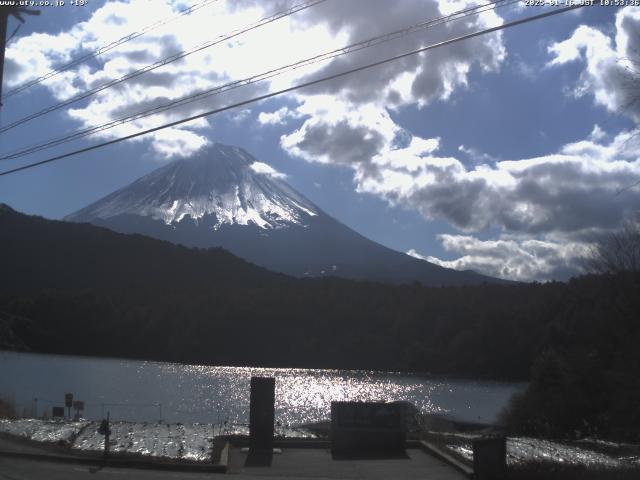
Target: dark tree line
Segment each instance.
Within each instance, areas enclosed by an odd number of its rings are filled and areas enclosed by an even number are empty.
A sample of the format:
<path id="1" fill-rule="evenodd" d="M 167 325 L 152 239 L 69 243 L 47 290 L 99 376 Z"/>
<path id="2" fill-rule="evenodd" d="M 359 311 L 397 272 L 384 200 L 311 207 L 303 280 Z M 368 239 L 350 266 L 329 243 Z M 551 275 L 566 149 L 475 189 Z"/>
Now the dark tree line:
<path id="1" fill-rule="evenodd" d="M 294 281 L 279 284 L 198 286 L 186 284 L 157 287 L 68 290 L 51 289 L 0 295 L 0 309 L 31 321 L 13 324 L 17 334 L 31 349 L 47 352 L 130 357 L 213 364 L 369 368 L 526 381 L 535 358 L 546 350 L 581 352 L 599 365 L 620 368 L 640 362 L 640 355 L 635 353 L 639 338 L 640 292 L 637 275 L 588 276 L 564 283 L 443 288 L 425 288 L 417 286 L 390 286 L 334 279 Z"/>
<path id="2" fill-rule="evenodd" d="M 53 222 L 0 209 L 0 337 L 0 345 L 14 345 L 40 352 L 123 357 L 207 364 L 349 368 L 412 371 L 439 375 L 531 381 L 528 391 L 516 401 L 505 418 L 513 430 L 544 435 L 575 435 L 585 433 L 634 437 L 640 430 L 640 272 L 588 275 L 562 283 L 426 288 L 418 284 L 398 286 L 334 279 L 294 279 L 255 267 L 223 251 L 186 249 L 139 236 L 121 235 L 94 227 Z"/>

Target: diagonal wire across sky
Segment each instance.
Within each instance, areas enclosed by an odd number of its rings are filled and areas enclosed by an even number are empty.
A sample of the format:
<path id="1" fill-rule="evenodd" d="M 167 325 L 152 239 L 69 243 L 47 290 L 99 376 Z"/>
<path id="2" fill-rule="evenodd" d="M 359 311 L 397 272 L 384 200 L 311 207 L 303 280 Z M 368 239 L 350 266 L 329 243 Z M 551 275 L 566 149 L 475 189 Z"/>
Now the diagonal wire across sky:
<path id="1" fill-rule="evenodd" d="M 63 65 L 8 91 L 2 95 L 2 100 L 10 97 L 76 66 L 86 62 L 120 46 L 151 31 L 207 6 L 219 0 L 203 0 L 172 15 L 147 26 L 137 31 L 131 33 L 117 40 L 99 48 L 85 55 L 78 57 Z"/>
<path id="2" fill-rule="evenodd" d="M 188 50 L 179 52 L 139 69 L 107 82 L 89 90 L 80 93 L 70 98 L 47 107 L 17 120 L 1 128 L 0 129 L 0 134 L 10 130 L 42 116 L 55 111 L 92 96 L 98 93 L 149 72 L 184 58 L 194 53 L 196 53 L 273 22 L 328 0 L 311 0 L 296 5 L 290 8 L 278 12 L 240 29 L 235 30 L 229 33 L 221 35 L 213 40 L 208 41 L 198 45 Z"/>
<path id="3" fill-rule="evenodd" d="M 108 141 L 52 157 L 36 162 L 0 172 L 0 176 L 4 176 L 70 157 L 110 145 L 142 136 L 157 131 L 175 126 L 246 105 L 264 100 L 290 92 L 372 68 L 404 58 L 455 43 L 468 40 L 476 37 L 549 17 L 587 6 L 586 4 L 577 4 L 561 8 L 557 8 L 543 13 L 522 18 L 494 27 L 488 28 L 464 35 L 439 42 L 404 53 L 337 73 L 294 85 L 290 87 L 282 89 L 198 114 Z"/>
<path id="4" fill-rule="evenodd" d="M 519 0 L 497 0 L 485 4 L 460 10 L 451 14 L 428 20 L 380 35 L 375 36 L 349 45 L 291 63 L 274 69 L 193 93 L 178 99 L 169 101 L 161 105 L 112 120 L 103 124 L 79 130 L 71 134 L 55 138 L 14 151 L 0 155 L 0 160 L 14 159 L 63 144 L 75 140 L 153 115 L 214 96 L 234 89 L 263 81 L 306 66 L 325 61 L 407 36 L 416 32 L 492 10 L 519 2 Z"/>

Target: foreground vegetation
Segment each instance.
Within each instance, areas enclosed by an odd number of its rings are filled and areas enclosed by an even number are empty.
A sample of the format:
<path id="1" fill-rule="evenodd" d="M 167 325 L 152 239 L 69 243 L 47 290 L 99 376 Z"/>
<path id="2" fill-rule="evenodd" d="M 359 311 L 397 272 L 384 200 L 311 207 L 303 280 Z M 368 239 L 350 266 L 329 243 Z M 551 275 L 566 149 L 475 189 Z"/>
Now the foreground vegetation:
<path id="1" fill-rule="evenodd" d="M 565 436 L 598 435 L 637 440 L 640 429 L 640 348 L 638 276 L 618 275 L 580 278 L 567 284 L 429 289 L 414 286 L 394 287 L 334 280 L 293 282 L 288 285 L 189 287 L 69 291 L 49 290 L 1 296 L 2 311 L 11 312 L 16 335 L 31 349 L 40 352 L 155 359 L 191 363 L 409 370 L 437 374 L 527 381 L 531 364 L 534 371 L 528 391 L 514 402 L 504 419 L 512 431 L 528 435 Z"/>
<path id="2" fill-rule="evenodd" d="M 565 465 L 554 462 L 542 463 L 535 462 L 509 466 L 507 469 L 507 475 L 505 480 L 637 480 L 640 476 L 640 467 L 621 467 L 615 468 L 578 465 Z"/>
<path id="3" fill-rule="evenodd" d="M 503 418 L 512 432 L 557 437 L 578 437 L 586 434 L 640 441 L 640 274 L 627 272 L 584 276 L 564 283 L 428 288 L 417 285 L 394 286 L 334 279 L 298 280 L 258 268 L 217 249 L 205 251 L 189 249 L 142 237 L 122 235 L 91 226 L 49 221 L 4 209 L 0 211 L 0 263 L 5 268 L 0 278 L 0 338 L 0 345 L 14 345 L 40 352 L 123 357 L 207 364 L 355 368 L 425 372 L 436 375 L 532 381 L 526 392 L 514 402 Z"/>
<path id="4" fill-rule="evenodd" d="M 0 419 L 7 418 L 16 418 L 17 414 L 14 402 L 10 398 L 0 397 Z"/>

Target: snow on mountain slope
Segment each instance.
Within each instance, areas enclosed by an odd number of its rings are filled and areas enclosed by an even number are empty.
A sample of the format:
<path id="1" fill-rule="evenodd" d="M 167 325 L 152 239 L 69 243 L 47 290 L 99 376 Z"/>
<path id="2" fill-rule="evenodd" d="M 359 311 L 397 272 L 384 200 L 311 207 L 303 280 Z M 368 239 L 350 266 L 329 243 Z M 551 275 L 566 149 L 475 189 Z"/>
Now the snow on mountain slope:
<path id="1" fill-rule="evenodd" d="M 163 221 L 167 225 L 180 221 L 188 215 L 196 222 L 206 215 L 215 215 L 217 220 L 212 227 L 215 231 L 223 225 L 247 225 L 251 223 L 262 229 L 277 229 L 291 224 L 305 225 L 305 219 L 318 214 L 318 209 L 312 203 L 290 187 L 271 167 L 258 161 L 245 151 L 237 147 L 216 144 L 191 158 L 174 162 L 156 170 L 121 189 L 77 212 L 68 216 L 65 220 L 93 222 L 98 219 L 106 219 L 124 214 L 144 216 Z"/>
<path id="2" fill-rule="evenodd" d="M 461 272 L 441 267 L 390 249 L 366 238 L 327 214 L 291 187 L 268 165 L 258 161 L 241 148 L 215 144 L 193 157 L 176 161 L 160 168 L 65 218 L 69 221 L 87 222 L 123 233 L 136 233 L 182 245 L 201 248 L 221 247 L 246 260 L 271 270 L 299 277 L 335 276 L 395 283 L 421 282 L 425 285 L 459 285 L 498 281 L 472 272 Z"/>

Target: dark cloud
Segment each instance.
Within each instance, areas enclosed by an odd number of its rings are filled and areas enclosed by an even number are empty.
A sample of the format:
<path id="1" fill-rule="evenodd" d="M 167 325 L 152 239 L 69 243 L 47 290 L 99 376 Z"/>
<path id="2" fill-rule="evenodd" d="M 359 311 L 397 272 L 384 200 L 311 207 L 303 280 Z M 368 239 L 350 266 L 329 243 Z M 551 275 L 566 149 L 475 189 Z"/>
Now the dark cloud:
<path id="1" fill-rule="evenodd" d="M 404 72 L 409 72 L 415 75 L 411 89 L 415 101 L 427 102 L 434 97 L 446 96 L 455 87 L 464 84 L 467 76 L 466 68 L 458 69 L 463 65 L 479 64 L 483 69 L 498 68 L 504 54 L 500 35 L 463 42 L 418 55 L 409 56 L 396 61 L 317 85 L 309 88 L 308 93 L 322 93 L 337 94 L 353 103 L 360 103 L 380 100 L 380 93 Z M 402 29 L 426 20 L 436 19 L 442 16 L 436 1 L 419 2 L 404 0 L 393 2 L 391 9 L 387 0 L 368 0 L 325 4 L 309 10 L 295 20 L 310 24 L 325 23 L 335 34 L 346 31 L 349 35 L 349 43 L 361 41 L 375 36 Z M 327 76 L 414 50 L 441 41 L 463 35 L 482 28 L 482 21 L 469 19 L 430 27 L 389 42 L 384 43 L 335 59 L 324 68 L 310 76 L 308 80 Z M 402 104 L 397 91 L 388 97 L 394 105 Z"/>
<path id="2" fill-rule="evenodd" d="M 134 63 L 152 64 L 156 60 L 157 60 L 153 54 L 147 50 L 141 49 L 142 50 L 137 50 L 122 52 L 121 56 L 122 56 Z"/>
<path id="3" fill-rule="evenodd" d="M 467 229 L 474 229 L 485 225 L 478 223 L 479 218 L 486 218 L 486 213 L 482 212 L 483 208 L 489 209 L 487 194 L 491 194 L 485 180 L 472 180 L 459 182 L 451 176 L 440 173 L 433 185 L 418 190 L 407 199 L 410 204 L 416 207 L 426 216 L 431 218 L 435 217 L 444 218 L 460 228 Z"/>
<path id="4" fill-rule="evenodd" d="M 440 218 L 465 231 L 480 231 L 497 227 L 503 231 L 534 236 L 552 234 L 571 235 L 576 243 L 591 240 L 601 232 L 617 228 L 629 215 L 640 209 L 640 188 L 621 190 L 629 183 L 629 179 L 640 177 L 640 149 L 636 151 L 635 160 L 622 160 L 629 156 L 629 151 L 619 154 L 619 149 L 626 144 L 630 134 L 622 133 L 605 146 L 593 142 L 589 148 L 594 155 L 590 157 L 566 154 L 515 161 L 495 162 L 492 166 L 484 165 L 469 167 L 456 159 L 417 155 L 408 148 L 399 151 L 402 162 L 398 163 L 398 153 L 390 152 L 386 156 L 396 155 L 387 162 L 378 161 L 373 164 L 378 168 L 375 176 L 365 176 L 355 167 L 359 190 L 382 196 L 391 203 L 415 209 L 429 219 Z"/>
<path id="5" fill-rule="evenodd" d="M 384 139 L 379 133 L 362 126 L 353 127 L 344 120 L 334 125 L 330 125 L 323 123 L 309 127 L 304 132 L 303 138 L 295 146 L 310 156 L 318 156 L 326 155 L 335 163 L 347 165 L 366 164 L 384 146 Z"/>

